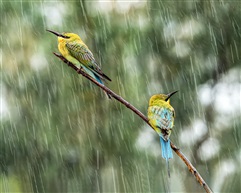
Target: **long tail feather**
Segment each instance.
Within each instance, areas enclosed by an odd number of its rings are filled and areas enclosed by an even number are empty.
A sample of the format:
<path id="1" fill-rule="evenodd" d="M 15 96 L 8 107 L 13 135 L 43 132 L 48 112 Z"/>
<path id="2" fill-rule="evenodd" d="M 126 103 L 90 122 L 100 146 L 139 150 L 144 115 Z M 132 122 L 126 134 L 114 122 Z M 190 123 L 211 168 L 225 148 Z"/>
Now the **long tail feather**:
<path id="1" fill-rule="evenodd" d="M 166 159 L 167 170 L 169 178 L 170 178 L 170 172 L 169 161 Z"/>
<path id="2" fill-rule="evenodd" d="M 167 168 L 168 174 L 169 178 L 170 177 L 170 173 L 169 164 L 168 160 L 172 158 L 173 158 L 172 150 L 171 147 L 169 138 L 168 141 L 165 141 L 161 136 L 160 138 L 160 142 L 162 150 L 162 156 L 166 161 Z"/>
<path id="3" fill-rule="evenodd" d="M 99 77 L 95 75 L 95 79 L 100 83 L 103 84 L 103 83 L 100 77 Z M 112 99 L 111 96 L 112 95 L 110 95 L 106 92 L 105 92 L 108 98 L 111 99 Z"/>
<path id="4" fill-rule="evenodd" d="M 95 75 L 95 79 L 100 83 L 103 84 L 102 80 L 100 79 L 101 78 Z"/>

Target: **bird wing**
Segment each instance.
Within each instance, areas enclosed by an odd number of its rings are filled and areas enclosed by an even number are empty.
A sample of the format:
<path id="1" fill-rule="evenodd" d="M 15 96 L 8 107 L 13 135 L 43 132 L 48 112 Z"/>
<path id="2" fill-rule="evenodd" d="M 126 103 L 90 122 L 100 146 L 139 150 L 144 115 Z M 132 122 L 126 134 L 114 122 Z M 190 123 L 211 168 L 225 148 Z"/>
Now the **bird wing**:
<path id="1" fill-rule="evenodd" d="M 84 65 L 94 73 L 94 74 L 103 79 L 106 79 L 110 81 L 112 80 L 106 75 L 102 72 L 94 57 L 92 53 L 88 48 L 87 46 L 78 42 L 74 41 L 75 42 L 70 42 L 66 43 L 67 50 L 68 50 L 70 54 Z"/>
<path id="2" fill-rule="evenodd" d="M 155 120 L 156 127 L 159 128 L 164 138 L 167 139 L 169 136 L 171 132 L 172 126 L 173 128 L 174 118 L 174 110 L 172 107 L 171 109 L 164 107 L 156 106 L 152 106 L 150 109 L 152 116 L 149 118 Z"/>

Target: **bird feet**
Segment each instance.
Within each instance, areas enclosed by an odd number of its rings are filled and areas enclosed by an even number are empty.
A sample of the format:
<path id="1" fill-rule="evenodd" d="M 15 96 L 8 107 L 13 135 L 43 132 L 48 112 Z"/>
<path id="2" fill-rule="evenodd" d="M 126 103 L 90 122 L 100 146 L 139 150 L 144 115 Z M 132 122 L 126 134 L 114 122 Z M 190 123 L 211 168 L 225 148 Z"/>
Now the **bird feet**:
<path id="1" fill-rule="evenodd" d="M 77 71 L 78 74 L 80 74 L 80 71 L 84 70 L 83 69 L 81 66 Z"/>

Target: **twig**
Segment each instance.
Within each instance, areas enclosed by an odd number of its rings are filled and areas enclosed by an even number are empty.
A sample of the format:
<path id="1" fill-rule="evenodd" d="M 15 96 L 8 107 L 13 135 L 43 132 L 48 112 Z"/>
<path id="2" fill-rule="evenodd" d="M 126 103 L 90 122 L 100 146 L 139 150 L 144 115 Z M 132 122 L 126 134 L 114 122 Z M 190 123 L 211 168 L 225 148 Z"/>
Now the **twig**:
<path id="1" fill-rule="evenodd" d="M 125 105 L 128 108 L 138 115 L 141 118 L 153 129 L 149 122 L 148 123 L 148 118 L 131 104 L 125 100 L 120 96 L 115 93 L 111 90 L 102 84 L 101 84 L 92 78 L 87 74 L 84 71 L 80 70 L 73 64 L 67 60 L 61 55 L 57 53 L 54 53 L 54 55 L 61 59 L 64 62 L 70 67 L 74 69 L 77 73 L 82 75 L 91 81 L 105 91 L 114 98 L 118 101 Z M 189 170 L 194 176 L 196 179 L 205 190 L 208 193 L 212 193 L 212 191 L 196 169 L 186 157 L 180 150 L 181 149 L 177 148 L 171 141 L 171 146 L 172 148 L 175 152 L 184 162 L 187 166 Z"/>
<path id="2" fill-rule="evenodd" d="M 211 193 L 213 192 L 208 185 L 203 179 L 199 173 L 196 169 L 192 164 L 180 150 L 181 149 L 177 148 L 171 141 L 171 146 L 172 148 L 175 152 L 184 162 L 187 166 L 190 172 L 194 175 L 196 179 L 199 183 L 205 190 L 207 193 Z"/>

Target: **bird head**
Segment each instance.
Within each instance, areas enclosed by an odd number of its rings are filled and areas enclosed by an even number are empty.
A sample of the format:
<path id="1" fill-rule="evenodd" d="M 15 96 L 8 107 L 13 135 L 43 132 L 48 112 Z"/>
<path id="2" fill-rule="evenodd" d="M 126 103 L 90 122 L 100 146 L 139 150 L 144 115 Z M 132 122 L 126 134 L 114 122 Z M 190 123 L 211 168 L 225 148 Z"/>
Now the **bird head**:
<path id="1" fill-rule="evenodd" d="M 154 95 L 150 98 L 149 103 L 150 106 L 155 104 L 156 103 L 160 102 L 158 101 L 163 101 L 164 103 L 164 101 L 168 103 L 170 103 L 170 97 L 179 91 L 175 91 L 173 92 L 172 92 L 168 94 L 158 94 Z"/>
<path id="2" fill-rule="evenodd" d="M 77 40 L 81 40 L 81 39 L 77 34 L 71 33 L 62 33 L 62 34 L 51 30 L 47 30 L 47 31 L 52 33 L 57 36 L 58 36 L 58 40 L 59 42 L 66 41 L 64 42 L 69 42 Z"/>

